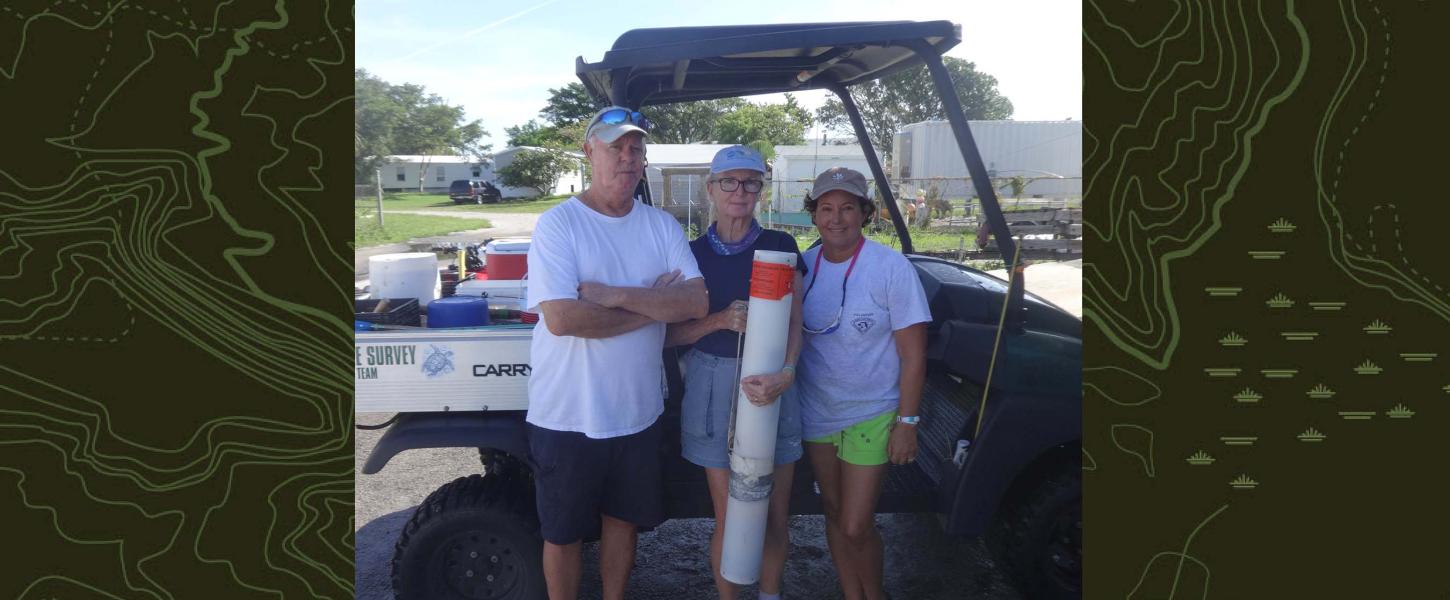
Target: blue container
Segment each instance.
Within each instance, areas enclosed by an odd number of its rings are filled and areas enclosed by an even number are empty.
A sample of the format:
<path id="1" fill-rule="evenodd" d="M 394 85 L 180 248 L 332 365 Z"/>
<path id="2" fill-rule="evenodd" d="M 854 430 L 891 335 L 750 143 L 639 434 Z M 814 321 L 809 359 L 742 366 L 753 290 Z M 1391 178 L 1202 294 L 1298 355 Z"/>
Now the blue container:
<path id="1" fill-rule="evenodd" d="M 488 310 L 488 303 L 486 299 L 481 297 L 461 296 L 452 296 L 435 300 L 429 303 L 427 309 L 427 324 L 429 328 L 472 327 L 489 325 Z"/>

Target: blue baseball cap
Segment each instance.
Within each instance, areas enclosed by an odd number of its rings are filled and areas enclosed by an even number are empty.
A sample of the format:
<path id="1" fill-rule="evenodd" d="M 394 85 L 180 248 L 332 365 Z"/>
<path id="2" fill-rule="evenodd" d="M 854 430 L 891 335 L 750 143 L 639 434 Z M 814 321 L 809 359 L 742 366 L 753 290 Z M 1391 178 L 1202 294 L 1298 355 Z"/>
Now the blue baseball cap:
<path id="1" fill-rule="evenodd" d="M 766 170 L 763 156 L 756 149 L 743 145 L 733 145 L 722 149 L 714 156 L 710 169 L 710 174 L 716 174 L 721 172 L 739 169 L 753 170 L 764 174 Z"/>

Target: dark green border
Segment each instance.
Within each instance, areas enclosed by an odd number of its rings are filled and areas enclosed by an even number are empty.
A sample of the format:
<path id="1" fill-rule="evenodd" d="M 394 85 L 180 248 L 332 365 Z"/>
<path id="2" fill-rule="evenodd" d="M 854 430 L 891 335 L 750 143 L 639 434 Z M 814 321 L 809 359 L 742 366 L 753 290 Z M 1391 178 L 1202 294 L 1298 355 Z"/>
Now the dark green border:
<path id="1" fill-rule="evenodd" d="M 0 570 L 0 596 L 11 598 L 351 598 L 353 585 L 351 384 L 347 363 L 351 226 L 337 205 L 351 183 L 346 151 L 351 148 L 352 4 L 328 3 L 62 0 L 6 2 L 0 9 L 0 93 L 6 113 L 6 148 L 0 166 L 0 512 L 10 549 Z"/>
<path id="2" fill-rule="evenodd" d="M 1084 13 L 1086 243 L 1084 277 L 1088 355 L 1085 365 L 1086 598 L 1290 598 L 1446 597 L 1443 532 L 1450 531 L 1450 489 L 1443 485 L 1443 433 L 1450 414 L 1450 269 L 1443 243 L 1450 210 L 1438 189 L 1445 126 L 1429 84 L 1443 75 L 1450 7 L 1440 2 L 1086 3 Z"/>

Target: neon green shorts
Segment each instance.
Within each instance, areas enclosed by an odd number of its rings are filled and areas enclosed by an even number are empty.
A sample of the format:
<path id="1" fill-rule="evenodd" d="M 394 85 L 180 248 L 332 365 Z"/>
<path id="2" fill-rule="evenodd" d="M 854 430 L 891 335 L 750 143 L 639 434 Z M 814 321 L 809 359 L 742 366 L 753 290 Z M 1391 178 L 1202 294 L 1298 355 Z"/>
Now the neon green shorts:
<path id="1" fill-rule="evenodd" d="M 850 464 L 862 466 L 872 466 L 885 464 L 888 460 L 888 448 L 890 427 L 894 423 L 897 411 L 893 410 L 870 419 L 850 426 L 843 430 L 813 439 L 805 440 L 809 443 L 836 445 L 838 458 Z"/>

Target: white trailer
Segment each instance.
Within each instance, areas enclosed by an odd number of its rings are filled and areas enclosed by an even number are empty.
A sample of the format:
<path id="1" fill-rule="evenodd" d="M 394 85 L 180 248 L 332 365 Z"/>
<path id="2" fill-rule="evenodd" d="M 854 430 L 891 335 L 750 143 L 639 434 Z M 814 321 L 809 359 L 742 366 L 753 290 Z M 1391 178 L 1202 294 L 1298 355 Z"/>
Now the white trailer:
<path id="1" fill-rule="evenodd" d="M 989 174 L 997 180 L 1019 176 L 1031 180 L 1024 192 L 1024 197 L 1039 195 L 1046 198 L 1073 198 L 1082 196 L 1082 123 L 1078 121 L 1043 121 L 969 120 L 969 127 Z M 977 197 L 968 178 L 967 168 L 949 123 L 945 121 L 924 121 L 903 126 L 894 137 L 892 180 L 901 183 L 902 196 L 912 197 L 918 189 L 927 189 L 936 177 L 944 178 L 938 183 L 945 197 L 952 199 Z M 1010 191 L 998 190 L 998 197 L 1011 198 Z"/>

